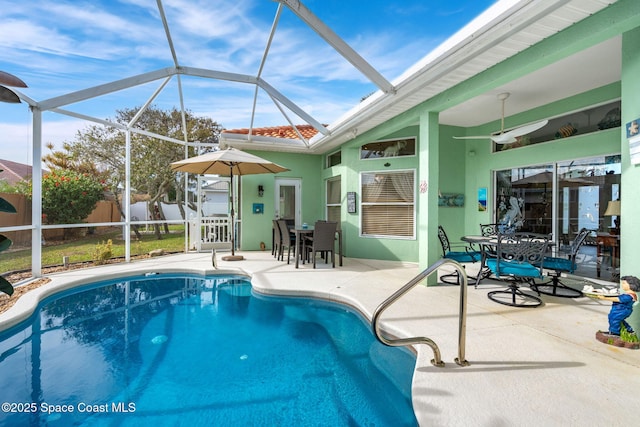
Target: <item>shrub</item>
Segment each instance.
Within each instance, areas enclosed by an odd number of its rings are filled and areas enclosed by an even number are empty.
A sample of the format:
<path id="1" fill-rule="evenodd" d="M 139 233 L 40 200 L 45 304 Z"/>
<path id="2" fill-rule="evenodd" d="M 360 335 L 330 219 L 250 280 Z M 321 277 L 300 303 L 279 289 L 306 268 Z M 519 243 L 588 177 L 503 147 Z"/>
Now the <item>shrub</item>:
<path id="1" fill-rule="evenodd" d="M 101 183 L 92 176 L 69 170 L 59 169 L 43 176 L 42 183 L 42 201 L 43 221 L 49 224 L 70 224 L 81 223 L 95 208 L 97 202 L 103 198 L 104 189 Z"/>
<path id="2" fill-rule="evenodd" d="M 107 260 L 113 257 L 112 246 L 112 240 L 110 239 L 105 242 L 98 243 L 95 248 L 93 255 L 93 260 L 96 265 L 100 265 L 105 264 Z"/>

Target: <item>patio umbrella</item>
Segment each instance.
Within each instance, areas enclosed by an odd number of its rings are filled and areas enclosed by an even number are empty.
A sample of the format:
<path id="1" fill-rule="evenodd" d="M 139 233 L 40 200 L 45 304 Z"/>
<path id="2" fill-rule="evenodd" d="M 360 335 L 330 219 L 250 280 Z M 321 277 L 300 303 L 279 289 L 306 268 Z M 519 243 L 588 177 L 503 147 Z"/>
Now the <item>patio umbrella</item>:
<path id="1" fill-rule="evenodd" d="M 2 85 L 26 88 L 27 86 L 22 80 L 15 76 L 6 72 L 0 71 L 0 102 L 15 103 L 20 103 L 20 97 L 11 90 Z"/>
<path id="2" fill-rule="evenodd" d="M 539 184 L 543 184 L 546 191 L 547 185 L 551 184 L 553 180 L 553 172 L 546 171 L 529 176 L 513 182 L 511 187 L 533 187 Z M 588 185 L 594 185 L 594 183 L 588 179 L 579 177 L 559 177 L 559 184 L 563 187 L 576 187 Z"/>
<path id="3" fill-rule="evenodd" d="M 234 176 L 269 173 L 277 173 L 290 170 L 281 166 L 259 157 L 233 148 L 212 152 L 191 158 L 171 163 L 171 169 L 174 171 L 179 171 L 197 174 L 208 174 L 226 176 L 230 176 L 231 198 L 232 202 L 231 207 L 231 217 L 232 231 L 231 235 L 232 253 L 231 257 L 222 257 L 226 260 L 239 260 L 244 259 L 240 256 L 235 257 L 235 234 L 233 231 L 234 226 L 233 181 Z"/>

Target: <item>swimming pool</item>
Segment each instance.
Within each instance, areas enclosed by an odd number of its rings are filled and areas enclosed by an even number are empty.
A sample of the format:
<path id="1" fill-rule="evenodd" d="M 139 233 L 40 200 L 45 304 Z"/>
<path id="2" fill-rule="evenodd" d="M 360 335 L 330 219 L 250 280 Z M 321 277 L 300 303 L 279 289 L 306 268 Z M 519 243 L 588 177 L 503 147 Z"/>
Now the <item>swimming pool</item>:
<path id="1" fill-rule="evenodd" d="M 24 322 L 0 334 L 0 388 L 3 402 L 0 425 L 92 425 L 183 425 L 196 426 L 253 425 L 306 426 L 331 425 L 387 426 L 417 425 L 411 404 L 410 390 L 415 357 L 407 351 L 378 344 L 361 316 L 346 306 L 313 299 L 266 297 L 252 292 L 250 282 L 242 276 L 209 276 L 162 274 L 134 277 L 99 283 L 60 293 L 43 301 L 36 312 Z"/>

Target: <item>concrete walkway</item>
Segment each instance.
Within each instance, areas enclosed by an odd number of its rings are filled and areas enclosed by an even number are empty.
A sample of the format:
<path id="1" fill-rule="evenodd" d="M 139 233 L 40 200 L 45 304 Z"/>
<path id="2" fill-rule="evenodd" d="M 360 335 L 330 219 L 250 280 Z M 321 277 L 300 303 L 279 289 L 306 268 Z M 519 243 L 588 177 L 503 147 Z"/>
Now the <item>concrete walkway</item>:
<path id="1" fill-rule="evenodd" d="M 387 311 L 383 317 L 383 329 L 397 336 L 428 336 L 439 346 L 445 367 L 436 367 L 431 364 L 434 352 L 426 345 L 417 346 L 418 357 L 413 383 L 413 405 L 421 426 L 626 426 L 638 424 L 637 408 L 640 394 L 640 351 L 610 346 L 595 340 L 595 331 L 606 328 L 610 303 L 585 298 L 568 299 L 542 296 L 545 305 L 532 309 L 514 308 L 497 304 L 487 299 L 486 292 L 504 285 L 487 279 L 477 289 L 468 286 L 466 349 L 465 356 L 470 366 L 460 366 L 453 362 L 458 355 L 458 319 L 460 288 L 456 286 L 417 286 Z M 243 261 L 227 262 L 218 259 L 218 272 L 242 272 L 249 275 L 256 290 L 262 293 L 316 296 L 350 304 L 369 317 L 383 300 L 420 272 L 415 264 L 345 258 L 343 267 L 332 268 L 320 262 L 316 271 L 307 263 L 298 269 L 274 259 L 269 252 L 245 252 Z M 14 324 L 33 308 L 39 299 L 58 289 L 67 288 L 86 281 L 149 271 L 189 271 L 213 273 L 210 254 L 182 254 L 127 264 L 72 271 L 51 276 L 52 282 L 26 295 L 12 309 L 0 316 L 0 325 Z"/>

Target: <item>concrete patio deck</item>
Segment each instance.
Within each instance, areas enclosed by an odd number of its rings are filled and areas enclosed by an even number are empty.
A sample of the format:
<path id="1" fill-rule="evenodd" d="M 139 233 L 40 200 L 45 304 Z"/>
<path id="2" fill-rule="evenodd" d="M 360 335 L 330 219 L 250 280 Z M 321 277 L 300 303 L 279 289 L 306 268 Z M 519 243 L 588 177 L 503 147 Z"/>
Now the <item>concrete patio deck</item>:
<path id="1" fill-rule="evenodd" d="M 466 349 L 465 356 L 470 365 L 463 367 L 453 362 L 458 353 L 458 317 L 460 290 L 457 286 L 416 286 L 382 316 L 384 329 L 398 336 L 428 336 L 439 346 L 445 367 L 435 367 L 430 362 L 434 355 L 427 345 L 417 346 L 417 364 L 413 382 L 413 405 L 421 426 L 601 426 L 634 425 L 637 421 L 637 405 L 640 388 L 640 351 L 610 346 L 596 341 L 595 331 L 607 328 L 608 303 L 587 298 L 567 299 L 541 295 L 545 305 L 532 309 L 514 308 L 497 304 L 486 298 L 488 290 L 503 286 L 499 283 L 486 280 L 477 289 L 468 286 Z M 251 276 L 252 284 L 257 291 L 270 294 L 309 295 L 351 304 L 370 318 L 376 307 L 393 292 L 419 273 L 417 265 L 407 263 L 345 258 L 343 267 L 332 268 L 320 262 L 316 271 L 307 263 L 298 269 L 274 259 L 269 252 L 240 252 L 246 259 L 238 262 L 218 261 L 218 272 L 243 272 Z M 10 310 L 0 316 L 0 324 L 14 324 L 42 298 L 56 289 L 66 288 L 85 281 L 150 271 L 179 271 L 213 272 L 210 253 L 172 255 L 133 263 L 70 271 L 53 275 L 50 283 L 26 295 Z"/>

